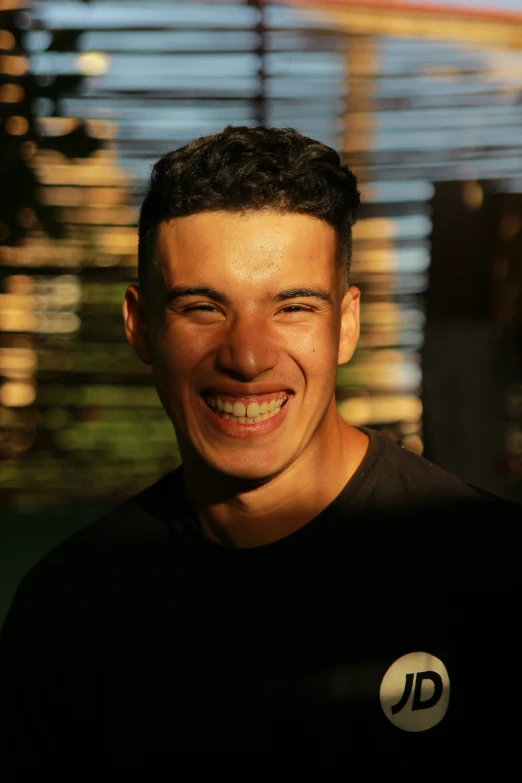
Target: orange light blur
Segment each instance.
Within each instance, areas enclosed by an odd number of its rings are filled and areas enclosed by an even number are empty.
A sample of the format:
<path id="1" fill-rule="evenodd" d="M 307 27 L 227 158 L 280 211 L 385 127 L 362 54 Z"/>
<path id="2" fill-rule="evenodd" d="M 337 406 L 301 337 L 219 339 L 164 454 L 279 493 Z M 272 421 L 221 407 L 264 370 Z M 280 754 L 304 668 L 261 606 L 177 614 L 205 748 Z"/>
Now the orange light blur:
<path id="1" fill-rule="evenodd" d="M 11 115 L 13 116 L 8 117 L 5 124 L 6 130 L 8 134 L 13 135 L 19 136 L 24 135 L 28 132 L 29 128 L 29 123 L 25 117 L 16 115 Z"/>
<path id="2" fill-rule="evenodd" d="M 0 57 L 0 73 L 4 73 L 11 76 L 22 76 L 27 72 L 29 65 L 28 60 L 24 57 L 17 55 L 4 55 Z"/>
<path id="3" fill-rule="evenodd" d="M 11 32 L 7 30 L 2 29 L 0 32 L 0 48 L 6 50 L 12 49 L 15 45 L 15 39 Z"/>
<path id="4" fill-rule="evenodd" d="M 31 383 L 23 382 L 8 381 L 0 387 L 0 403 L 8 407 L 24 407 L 32 405 L 35 401 L 36 397 L 36 389 Z"/>
<path id="5" fill-rule="evenodd" d="M 5 84 L 0 86 L 0 102 L 7 103 L 15 103 L 20 102 L 24 99 L 25 92 L 21 86 L 16 84 Z"/>

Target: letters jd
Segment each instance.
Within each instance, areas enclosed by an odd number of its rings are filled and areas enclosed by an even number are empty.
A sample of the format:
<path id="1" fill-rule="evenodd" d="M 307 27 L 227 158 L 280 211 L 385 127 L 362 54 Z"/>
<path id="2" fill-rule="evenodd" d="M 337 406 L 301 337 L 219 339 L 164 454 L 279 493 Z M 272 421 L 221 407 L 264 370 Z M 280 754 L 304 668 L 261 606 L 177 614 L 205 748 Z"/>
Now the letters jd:
<path id="1" fill-rule="evenodd" d="M 417 672 L 412 705 L 412 710 L 428 709 L 436 705 L 443 693 L 443 684 L 441 676 L 437 672 L 431 671 Z M 411 694 L 415 675 L 414 673 L 406 673 L 405 684 L 403 693 L 399 701 L 391 707 L 392 714 L 395 715 L 403 709 L 407 703 Z M 427 699 L 421 701 L 422 686 L 424 680 L 432 680 L 434 687 L 434 693 Z"/>

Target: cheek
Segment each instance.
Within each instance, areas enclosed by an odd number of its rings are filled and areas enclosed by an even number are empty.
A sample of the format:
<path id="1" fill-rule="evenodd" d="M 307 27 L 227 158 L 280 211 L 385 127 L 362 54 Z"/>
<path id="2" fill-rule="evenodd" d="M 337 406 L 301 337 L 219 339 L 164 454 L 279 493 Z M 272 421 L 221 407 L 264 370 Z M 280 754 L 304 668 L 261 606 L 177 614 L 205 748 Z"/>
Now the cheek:
<path id="1" fill-rule="evenodd" d="M 294 334 L 287 344 L 289 353 L 308 376 L 324 376 L 324 373 L 337 367 L 337 342 L 335 332 L 331 326 L 324 325 L 308 331 Z"/>
<path id="2" fill-rule="evenodd" d="M 156 343 L 152 372 L 155 385 L 162 404 L 171 419 L 175 419 L 179 423 L 185 419 L 187 406 L 191 404 L 189 399 L 191 386 L 198 383 L 204 376 L 208 377 L 212 372 L 213 361 L 212 352 L 209 348 L 207 340 L 203 340 L 201 336 L 193 333 L 189 334 L 182 330 L 170 328 L 163 333 Z"/>
<path id="3" fill-rule="evenodd" d="M 201 337 L 193 333 L 188 333 L 184 330 L 171 328 L 163 330 L 157 341 L 154 356 L 155 364 L 163 377 L 186 378 L 191 369 L 197 365 L 205 354 L 205 349 Z"/>

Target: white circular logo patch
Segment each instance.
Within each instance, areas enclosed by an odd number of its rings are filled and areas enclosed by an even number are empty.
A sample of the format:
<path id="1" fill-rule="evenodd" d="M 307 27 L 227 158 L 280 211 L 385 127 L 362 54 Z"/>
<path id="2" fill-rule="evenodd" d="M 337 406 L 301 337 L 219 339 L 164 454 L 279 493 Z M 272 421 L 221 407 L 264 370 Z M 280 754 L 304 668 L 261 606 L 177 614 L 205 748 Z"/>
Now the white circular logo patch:
<path id="1" fill-rule="evenodd" d="M 415 652 L 403 656 L 395 661 L 385 673 L 380 689 L 380 699 L 382 708 L 387 718 L 400 729 L 411 732 L 420 732 L 432 728 L 444 718 L 449 705 L 450 685 L 448 673 L 442 661 L 436 657 L 424 652 Z"/>

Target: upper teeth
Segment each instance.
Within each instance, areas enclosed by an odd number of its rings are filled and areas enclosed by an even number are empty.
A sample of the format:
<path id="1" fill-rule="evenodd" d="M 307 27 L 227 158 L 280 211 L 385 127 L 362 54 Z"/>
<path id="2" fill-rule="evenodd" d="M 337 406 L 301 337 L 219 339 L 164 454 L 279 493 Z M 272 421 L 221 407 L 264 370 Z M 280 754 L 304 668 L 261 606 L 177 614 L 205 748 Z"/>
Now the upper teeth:
<path id="1" fill-rule="evenodd" d="M 207 401 L 210 406 L 231 414 L 237 417 L 243 417 L 254 418 L 258 416 L 274 410 L 281 407 L 287 397 L 284 396 L 279 399 L 274 399 L 269 402 L 264 402 L 260 404 L 256 402 L 249 403 L 247 407 L 241 402 L 232 403 L 228 401 L 223 401 L 219 398 L 210 398 Z"/>

